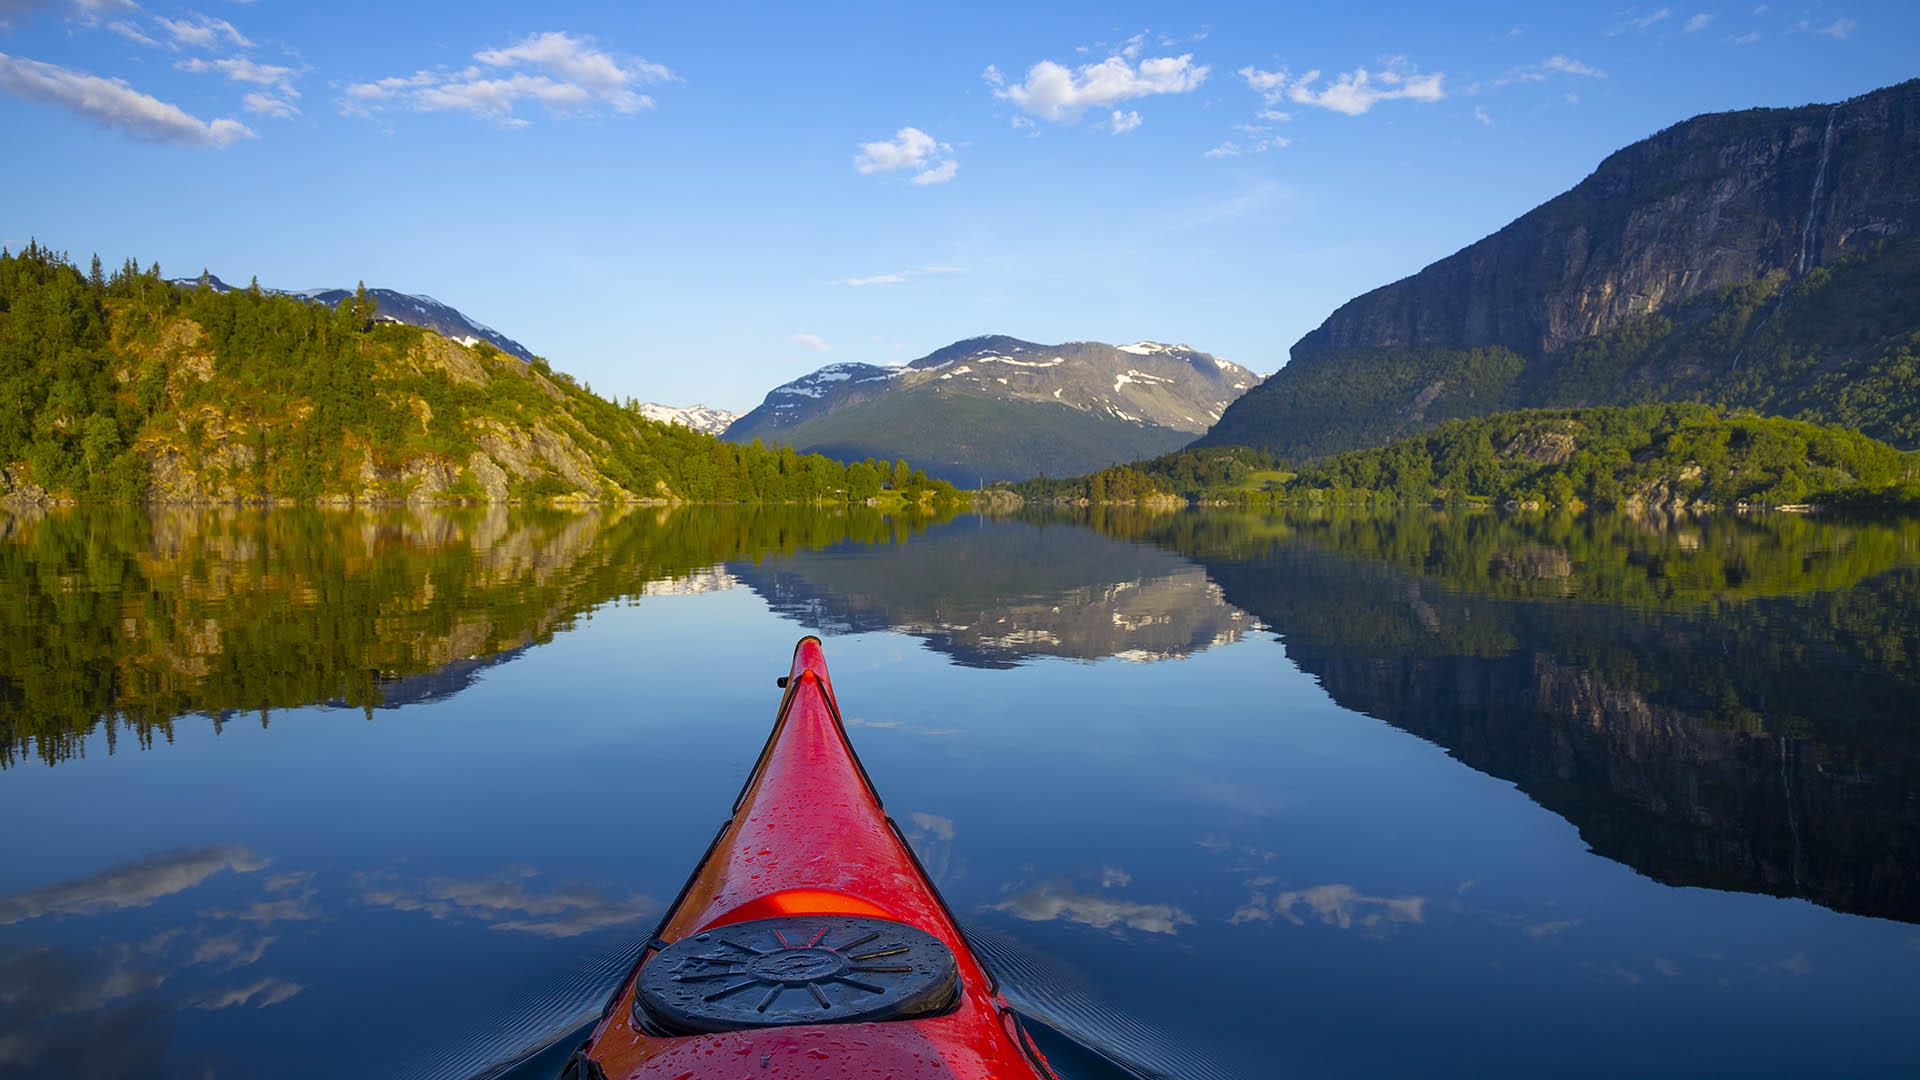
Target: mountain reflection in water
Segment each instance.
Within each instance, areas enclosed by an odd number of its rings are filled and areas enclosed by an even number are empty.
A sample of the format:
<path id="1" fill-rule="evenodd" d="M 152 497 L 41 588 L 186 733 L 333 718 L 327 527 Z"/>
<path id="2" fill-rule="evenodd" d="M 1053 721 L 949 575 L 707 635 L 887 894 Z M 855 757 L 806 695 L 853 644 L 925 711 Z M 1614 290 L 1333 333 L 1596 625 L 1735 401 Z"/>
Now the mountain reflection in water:
<path id="1" fill-rule="evenodd" d="M 1774 516 L 1650 520 L 1443 513 L 1136 513 L 922 519 L 810 509 L 692 508 L 635 511 L 79 512 L 0 518 L 0 811 L 36 824 L 0 876 L 0 1076 L 65 1061 L 86 1075 L 132 1075 L 163 1057 L 184 1075 L 286 1044 L 315 1054 L 309 1075 L 388 1071 L 396 1058 L 448 1076 L 571 1029 L 593 1012 L 700 848 L 763 735 L 772 665 L 797 632 L 826 633 L 870 767 L 938 884 L 1017 972 L 1056 972 L 1014 993 L 1046 1020 L 1147 1069 L 1170 1047 L 1210 1046 L 1227 1074 L 1247 1074 L 1246 1032 L 1191 990 L 1271 977 L 1306 1010 L 1329 979 L 1384 1006 L 1366 1015 L 1417 1016 L 1444 997 L 1408 972 L 1470 981 L 1495 1016 L 1538 1007 L 1629 1024 L 1639 1015 L 1587 985 L 1710 971 L 1731 997 L 1701 1015 L 1730 1031 L 1777 993 L 1810 1025 L 1860 1020 L 1872 1064 L 1901 1059 L 1860 1000 L 1826 1005 L 1842 983 L 1897 1006 L 1906 976 L 1873 960 L 1910 929 L 1737 894 L 1799 898 L 1833 911 L 1920 924 L 1920 523 Z M 1423 1038 L 1466 1073 L 1539 1062 L 1454 1018 Z M 1476 812 L 1411 855 L 1392 838 L 1459 805 Z M 1306 1072 L 1349 1051 L 1352 1031 L 1298 1039 Z M 332 1042 L 344 1016 L 407 1016 L 349 1048 Z M 1777 953 L 1741 955 L 1725 924 L 1780 934 Z M 1446 968 L 1452 950 L 1504 968 L 1512 983 Z M 1555 867 L 1518 871 L 1475 847 L 1497 842 Z M 1668 939 L 1716 936 L 1711 954 L 1682 955 Z"/>

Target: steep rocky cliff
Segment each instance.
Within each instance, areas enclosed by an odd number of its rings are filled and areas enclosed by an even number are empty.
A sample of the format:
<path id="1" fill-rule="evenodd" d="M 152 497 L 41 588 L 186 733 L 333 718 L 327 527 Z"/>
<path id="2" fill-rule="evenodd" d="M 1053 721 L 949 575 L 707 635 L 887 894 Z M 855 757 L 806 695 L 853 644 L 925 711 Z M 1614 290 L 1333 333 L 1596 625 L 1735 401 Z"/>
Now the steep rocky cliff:
<path id="1" fill-rule="evenodd" d="M 1445 419 L 1514 407 L 1684 398 L 1715 400 L 1810 418 L 1838 397 L 1834 386 L 1801 401 L 1775 400 L 1777 383 L 1811 381 L 1834 369 L 1907 354 L 1920 323 L 1908 246 L 1920 232 L 1920 79 L 1833 104 L 1706 115 L 1679 124 L 1611 155 L 1583 182 L 1493 234 L 1413 275 L 1349 301 L 1293 347 L 1291 363 L 1232 407 L 1203 441 L 1262 445 L 1308 456 L 1367 444 Z M 1789 304 L 1816 316 L 1856 299 L 1818 275 L 1839 266 L 1887 296 L 1844 336 L 1816 326 L 1785 335 L 1773 316 Z M 1566 365 L 1593 367 L 1582 345 L 1604 340 L 1607 363 L 1572 380 L 1560 377 Z M 1759 385 L 1743 377 L 1757 359 L 1779 367 Z M 1909 442 L 1919 431 L 1870 426 L 1869 433 Z M 1670 354 L 1649 371 L 1641 361 L 1664 344 Z M 1901 260 L 1899 271 L 1874 272 L 1889 257 Z"/>

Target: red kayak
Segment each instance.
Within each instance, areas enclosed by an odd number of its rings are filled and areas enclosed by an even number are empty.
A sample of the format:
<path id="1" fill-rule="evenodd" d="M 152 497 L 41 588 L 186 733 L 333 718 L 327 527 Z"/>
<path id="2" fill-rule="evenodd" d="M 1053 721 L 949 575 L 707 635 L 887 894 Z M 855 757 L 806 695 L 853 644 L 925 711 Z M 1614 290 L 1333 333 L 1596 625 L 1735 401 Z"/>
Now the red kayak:
<path id="1" fill-rule="evenodd" d="M 772 733 L 725 825 L 644 949 L 634 968 L 562 1079 L 836 1077 L 1045 1078 L 1056 1077 L 968 946 L 950 913 L 878 796 L 847 740 L 817 637 L 799 641 Z"/>

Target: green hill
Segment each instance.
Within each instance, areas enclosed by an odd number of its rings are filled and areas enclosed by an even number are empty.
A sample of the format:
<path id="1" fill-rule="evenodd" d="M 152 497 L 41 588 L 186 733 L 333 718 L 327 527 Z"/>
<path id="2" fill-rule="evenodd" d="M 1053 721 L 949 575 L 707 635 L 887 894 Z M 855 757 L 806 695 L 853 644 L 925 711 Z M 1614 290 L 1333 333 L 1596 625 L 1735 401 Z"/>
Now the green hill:
<path id="1" fill-rule="evenodd" d="M 16 256 L 0 251 L 0 500 L 15 503 L 90 501 L 340 503 L 402 500 L 500 502 L 570 501 L 835 502 L 950 496 L 953 489 L 900 462 L 843 464 L 826 456 L 736 444 L 643 417 L 637 401 L 613 403 L 537 358 L 528 364 L 483 342 L 469 347 L 416 327 L 378 320 L 373 299 L 352 295 L 333 308 L 252 288 L 228 291 L 177 286 L 129 261 L 109 277 L 96 259 L 88 274 L 46 249 L 33 244 Z"/>

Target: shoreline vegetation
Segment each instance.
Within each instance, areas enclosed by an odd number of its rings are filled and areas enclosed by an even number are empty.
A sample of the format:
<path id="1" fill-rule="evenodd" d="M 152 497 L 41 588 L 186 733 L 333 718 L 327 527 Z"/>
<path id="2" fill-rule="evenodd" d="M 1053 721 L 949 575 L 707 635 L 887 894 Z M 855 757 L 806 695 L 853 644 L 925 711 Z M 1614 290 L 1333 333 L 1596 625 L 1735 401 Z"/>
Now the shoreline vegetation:
<path id="1" fill-rule="evenodd" d="M 35 242 L 17 254 L 0 251 L 0 506 L 123 504 L 296 506 L 422 504 L 814 504 L 926 509 L 961 501 L 958 488 L 902 461 L 843 461 L 786 448 L 734 443 L 644 417 L 638 401 L 612 402 L 538 357 L 527 363 L 482 341 L 463 343 L 382 317 L 363 288 L 334 307 L 250 287 L 220 293 L 203 273 L 199 287 L 180 287 L 131 259 L 108 275 L 97 256 L 86 272 Z"/>
<path id="2" fill-rule="evenodd" d="M 1274 454 L 1245 447 L 1201 447 L 1063 480 L 1040 478 L 1004 487 L 1005 494 L 1032 504 L 1267 507 L 1286 505 L 1456 505 L 1528 510 L 1714 511 L 1722 510 L 1890 509 L 1920 507 L 1920 453 L 1905 452 L 1849 429 L 1688 404 L 1521 410 L 1447 422 L 1425 433 L 1374 448 L 1340 453 L 1296 468 Z"/>

